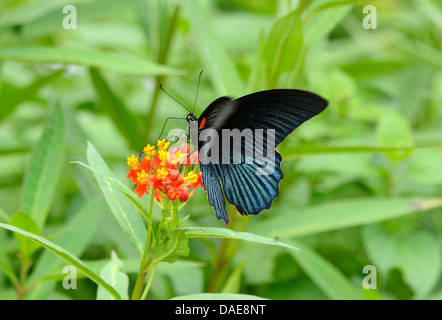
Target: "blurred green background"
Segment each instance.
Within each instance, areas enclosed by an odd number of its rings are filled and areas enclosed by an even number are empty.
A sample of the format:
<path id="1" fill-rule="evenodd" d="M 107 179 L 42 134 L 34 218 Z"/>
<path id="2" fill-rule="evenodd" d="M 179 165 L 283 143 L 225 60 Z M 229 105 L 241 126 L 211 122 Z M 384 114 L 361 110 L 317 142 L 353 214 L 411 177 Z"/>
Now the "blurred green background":
<path id="1" fill-rule="evenodd" d="M 126 157 L 139 152 L 147 143 L 154 144 L 167 117 L 185 117 L 187 112 L 158 88 L 160 83 L 177 99 L 192 109 L 199 72 L 203 70 L 196 111 L 198 116 L 211 101 L 224 94 L 235 98 L 259 90 L 274 88 L 295 88 L 313 91 L 330 101 L 326 111 L 300 127 L 281 144 L 284 178 L 272 208 L 254 217 L 233 216 L 230 228 L 278 238 L 303 250 L 297 251 L 227 240 L 190 240 L 190 256 L 173 264 L 161 263 L 148 298 L 163 299 L 206 292 L 243 293 L 273 299 L 441 299 L 442 197 L 442 6 L 440 1 L 257 0 L 182 0 L 178 1 L 132 0 L 0 0 L 0 223 L 20 224 L 10 217 L 20 210 L 27 214 L 36 209 L 28 204 L 37 202 L 44 217 L 35 223 L 43 236 L 71 251 L 98 271 L 115 250 L 133 286 L 138 266 L 138 253 L 118 226 L 91 172 L 69 161 L 85 161 L 87 141 L 92 142 L 120 181 L 128 184 Z M 61 284 L 64 262 L 43 249 L 32 248 L 24 268 L 22 244 L 10 232 L 0 228 L 0 299 L 95 299 L 97 287 L 91 280 L 79 279 L 76 290 L 64 290 Z M 221 226 L 201 189 L 180 212 L 186 226 Z M 367 264 L 376 267 L 376 289 L 363 288 L 363 281 Z M 364 29 L 363 22 L 373 11 L 363 13 L 365 5 L 375 5 L 377 29 Z M 62 11 L 67 4 L 76 8 L 76 29 L 64 29 L 74 23 L 72 10 Z M 167 129 L 188 127 L 186 121 L 169 121 Z M 12 279 L 26 284 L 26 292 L 18 292 Z M 32 182 L 33 172 L 41 170 L 40 180 Z"/>

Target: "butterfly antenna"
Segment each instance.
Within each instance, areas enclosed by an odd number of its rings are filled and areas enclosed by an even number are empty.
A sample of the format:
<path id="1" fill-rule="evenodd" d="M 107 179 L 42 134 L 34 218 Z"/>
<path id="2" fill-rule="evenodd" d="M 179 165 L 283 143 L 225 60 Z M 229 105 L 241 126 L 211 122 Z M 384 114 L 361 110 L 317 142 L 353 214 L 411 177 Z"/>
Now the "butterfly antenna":
<path id="1" fill-rule="evenodd" d="M 157 140 L 161 140 L 160 139 L 163 133 L 165 128 L 168 121 L 169 120 L 186 120 L 186 118 L 178 117 L 171 117 L 167 118 L 163 125 L 161 132 Z"/>
<path id="2" fill-rule="evenodd" d="M 183 107 L 190 113 L 192 112 L 185 106 L 185 105 L 180 102 L 166 91 L 163 87 L 162 83 L 160 86 L 160 89 L 165 93 L 171 98 Z"/>
<path id="3" fill-rule="evenodd" d="M 199 89 L 200 85 L 201 76 L 203 72 L 202 70 L 199 75 L 197 88 L 196 95 L 193 108 L 192 113 L 193 115 L 194 113 L 196 104 L 198 96 Z"/>

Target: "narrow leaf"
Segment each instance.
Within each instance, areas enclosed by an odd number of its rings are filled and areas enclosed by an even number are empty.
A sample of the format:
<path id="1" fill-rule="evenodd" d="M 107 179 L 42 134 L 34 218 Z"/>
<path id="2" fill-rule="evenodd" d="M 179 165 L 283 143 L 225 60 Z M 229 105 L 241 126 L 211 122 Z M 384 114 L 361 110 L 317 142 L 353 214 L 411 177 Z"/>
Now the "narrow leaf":
<path id="1" fill-rule="evenodd" d="M 240 290 L 241 282 L 241 278 L 244 266 L 244 261 L 240 262 L 230 274 L 227 280 L 224 284 L 221 290 L 221 293 L 236 293 Z"/>
<path id="2" fill-rule="evenodd" d="M 55 63 L 81 65 L 82 66 L 103 68 L 119 72 L 133 74 L 156 75 L 178 75 L 180 72 L 174 69 L 134 57 L 124 56 L 111 53 L 83 49 L 55 47 L 31 46 L 18 46 L 16 47 L 6 47 L 0 49 L 0 60 L 33 63 Z"/>
<path id="3" fill-rule="evenodd" d="M 304 271 L 329 298 L 337 300 L 345 300 L 362 299 L 360 291 L 356 289 L 348 279 L 335 267 L 328 261 L 319 255 L 310 248 L 298 241 L 290 240 L 289 243 L 300 248 L 300 252 L 289 251 L 293 258 L 297 261 Z"/>
<path id="4" fill-rule="evenodd" d="M 304 24 L 304 38 L 305 42 L 308 47 L 313 47 L 338 25 L 347 14 L 351 11 L 352 7 L 351 5 L 341 6 L 332 10 L 328 10 L 322 11 L 315 15 Z"/>
<path id="5" fill-rule="evenodd" d="M 290 70 L 294 65 L 298 57 L 302 47 L 302 25 L 300 16 L 297 10 L 277 20 L 269 34 L 264 53 L 265 60 L 267 64 L 271 86 L 275 86 L 277 76 L 282 72 Z"/>
<path id="6" fill-rule="evenodd" d="M 10 224 L 21 229 L 32 233 L 38 235 L 40 234 L 39 228 L 35 222 L 32 217 L 25 213 L 20 211 L 18 211 L 12 215 L 11 219 Z M 17 239 L 19 243 L 20 253 L 22 254 L 22 258 L 25 263 L 29 260 L 32 254 L 40 246 L 33 241 L 19 234 L 13 234 Z"/>
<path id="7" fill-rule="evenodd" d="M 176 262 L 180 256 L 187 256 L 190 250 L 188 244 L 188 238 L 184 231 L 176 229 L 167 231 L 167 238 L 162 245 L 156 246 L 152 253 L 152 262 L 150 268 L 162 261 L 172 263 Z"/>
<path id="8" fill-rule="evenodd" d="M 18 280 L 15 274 L 14 270 L 10 261 L 3 246 L 0 246 L 0 269 L 6 274 L 13 284 L 17 284 Z"/>
<path id="9" fill-rule="evenodd" d="M 297 250 L 299 249 L 278 240 L 274 238 L 263 237 L 256 234 L 245 232 L 236 232 L 232 230 L 225 228 L 213 228 L 215 227 L 201 228 L 187 227 L 178 229 L 186 230 L 186 235 L 190 238 L 202 238 L 206 237 L 217 238 L 224 238 L 244 240 L 245 241 L 263 244 L 284 247 Z"/>
<path id="10" fill-rule="evenodd" d="M 415 298 L 420 299 L 425 299 L 427 296 L 436 285 L 441 276 L 441 248 L 436 237 L 425 231 L 400 237 L 396 240 L 396 244 L 405 281 L 412 287 L 415 294 Z"/>
<path id="11" fill-rule="evenodd" d="M 204 68 L 213 83 L 218 95 L 238 95 L 242 93 L 242 82 L 237 72 L 233 61 L 226 51 L 222 44 L 218 39 L 207 14 L 204 10 L 206 6 L 203 0 L 186 0 L 181 2 L 187 12 L 188 20 L 196 39 L 197 51 L 199 53 L 204 64 Z"/>
<path id="12" fill-rule="evenodd" d="M 100 176 L 102 175 L 95 174 L 96 179 L 117 222 L 122 229 L 141 254 L 143 253 L 147 234 L 145 226 L 134 204 L 124 194 L 105 179 Z M 112 176 L 112 173 L 100 155 L 91 143 L 89 141 L 87 151 L 87 158 L 90 166 L 105 176 Z"/>
<path id="13" fill-rule="evenodd" d="M 28 166 L 24 184 L 24 193 L 22 205 L 23 211 L 31 216 L 41 230 L 45 223 L 55 190 L 58 179 L 59 172 L 63 159 L 64 133 L 63 118 L 60 106 L 56 105 L 51 118 L 45 130 L 32 155 L 29 167 Z"/>
<path id="14" fill-rule="evenodd" d="M 114 187 L 124 194 L 142 213 L 147 218 L 147 213 L 140 200 L 133 191 L 130 189 L 119 180 L 114 177 L 109 175 L 98 168 L 94 168 L 84 163 L 77 161 L 73 161 L 69 163 L 80 165 L 88 169 L 100 177 L 104 179 Z"/>
<path id="15" fill-rule="evenodd" d="M 351 154 L 370 153 L 376 153 L 380 152 L 384 153 L 391 152 L 409 152 L 414 150 L 414 148 L 402 146 L 402 147 L 371 146 L 338 146 L 316 145 L 312 145 L 305 144 L 301 145 L 298 145 L 294 147 L 283 147 L 284 160 L 291 160 L 299 158 L 304 156 L 323 155 L 340 154 L 347 153 Z"/>
<path id="16" fill-rule="evenodd" d="M 121 271 L 123 265 L 123 261 L 119 260 L 115 252 L 113 250 L 111 253 L 111 261 L 104 266 L 100 272 L 100 277 L 112 286 L 120 295 L 122 300 L 129 300 L 128 292 L 129 284 L 129 280 L 128 275 Z M 97 296 L 97 300 L 111 300 L 112 296 L 106 291 L 102 287 L 98 287 Z"/>
<path id="17" fill-rule="evenodd" d="M 12 113 L 19 104 L 32 98 L 38 91 L 41 88 L 52 81 L 54 79 L 58 78 L 63 71 L 61 70 L 45 77 L 37 77 L 37 79 L 27 86 L 22 88 L 17 88 L 5 82 L 0 84 L 0 101 L 2 101 L 2 106 L 0 109 L 0 121 L 7 117 L 11 113 Z"/>
<path id="18" fill-rule="evenodd" d="M 97 69 L 91 68 L 90 71 L 91 79 L 97 93 L 98 99 L 98 103 L 105 113 L 108 114 L 118 129 L 126 138 L 129 144 L 135 149 L 140 148 L 144 143 L 143 136 L 139 128 L 137 120 L 133 114 L 132 115 L 124 104 L 115 94 Z"/>
<path id="19" fill-rule="evenodd" d="M 245 294 L 239 294 L 219 293 L 201 293 L 197 294 L 187 295 L 182 296 L 178 296 L 171 299 L 172 300 L 222 300 L 226 301 L 231 300 L 265 300 L 267 299 L 263 298 L 257 296 Z"/>
<path id="20" fill-rule="evenodd" d="M 265 224 L 257 226 L 251 230 L 255 233 L 268 235 L 277 234 L 281 237 L 296 237 L 313 234 L 320 232 L 367 224 L 371 223 L 395 218 L 416 212 L 423 211 L 442 206 L 442 201 L 439 199 L 422 200 L 405 198 L 375 199 L 358 199 L 342 200 L 330 203 L 326 203 L 309 208 L 291 209 L 274 216 L 267 220 Z"/>
<path id="21" fill-rule="evenodd" d="M 34 241 L 52 252 L 62 259 L 69 263 L 73 265 L 86 275 L 87 277 L 98 285 L 100 285 L 116 299 L 120 299 L 118 292 L 114 289 L 78 258 L 74 255 L 68 251 L 54 243 L 43 238 L 10 225 L 6 224 L 0 223 L 0 227 L 13 232 L 18 233 Z"/>
<path id="22" fill-rule="evenodd" d="M 95 235 L 99 222 L 103 205 L 102 199 L 98 200 L 92 200 L 87 202 L 79 208 L 69 220 L 65 222 L 64 227 L 58 231 L 57 235 L 52 240 L 52 242 L 56 243 L 76 256 L 80 256 L 88 246 L 93 236 Z M 29 285 L 30 285 L 37 281 L 42 281 L 42 279 L 52 272 L 61 272 L 64 266 L 62 261 L 46 250 L 40 256 L 28 280 Z"/>

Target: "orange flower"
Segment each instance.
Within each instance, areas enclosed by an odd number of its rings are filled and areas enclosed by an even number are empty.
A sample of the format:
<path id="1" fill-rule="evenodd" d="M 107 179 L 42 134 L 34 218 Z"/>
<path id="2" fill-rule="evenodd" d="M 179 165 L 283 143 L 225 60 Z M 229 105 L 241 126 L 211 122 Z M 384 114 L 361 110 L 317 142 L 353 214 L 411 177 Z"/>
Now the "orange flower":
<path id="1" fill-rule="evenodd" d="M 132 154 L 132 156 L 131 157 L 127 157 L 127 162 L 128 166 L 135 170 L 135 168 L 136 170 L 139 162 L 139 159 Z"/>
<path id="2" fill-rule="evenodd" d="M 155 146 L 150 146 L 152 145 L 148 144 L 147 145 L 143 150 L 144 154 L 148 157 L 155 155 Z"/>
<path id="3" fill-rule="evenodd" d="M 149 194 L 147 190 L 147 184 L 138 184 L 135 190 L 133 191 L 136 193 L 138 193 L 138 197 L 141 198 L 145 194 Z"/>
<path id="4" fill-rule="evenodd" d="M 130 177 L 132 180 L 132 184 L 138 183 L 137 182 L 137 177 L 138 169 L 135 170 L 131 168 L 129 171 L 129 172 L 126 177 L 127 178 L 129 179 Z"/>
<path id="5" fill-rule="evenodd" d="M 159 203 L 165 199 L 173 201 L 187 202 L 194 190 L 201 185 L 201 172 L 197 173 L 193 170 L 184 175 L 179 171 L 183 169 L 182 163 L 186 167 L 198 162 L 198 155 L 196 151 L 192 152 L 190 146 L 186 143 L 182 144 L 179 148 L 174 147 L 168 150 L 170 143 L 164 139 L 158 141 L 156 145 L 158 149 L 148 144 L 143 150 L 145 156 L 143 160 L 134 156 L 127 157 L 127 163 L 130 168 L 126 178 L 131 179 L 133 184 L 138 184 L 134 191 L 140 198 L 145 194 L 149 194 L 149 189 L 153 189 L 155 200 Z M 184 168 L 184 173 L 188 170 Z"/>
<path id="6" fill-rule="evenodd" d="M 140 170 L 144 170 L 146 172 L 150 172 L 151 170 L 151 161 L 150 157 L 145 157 L 140 164 L 139 167 Z"/>

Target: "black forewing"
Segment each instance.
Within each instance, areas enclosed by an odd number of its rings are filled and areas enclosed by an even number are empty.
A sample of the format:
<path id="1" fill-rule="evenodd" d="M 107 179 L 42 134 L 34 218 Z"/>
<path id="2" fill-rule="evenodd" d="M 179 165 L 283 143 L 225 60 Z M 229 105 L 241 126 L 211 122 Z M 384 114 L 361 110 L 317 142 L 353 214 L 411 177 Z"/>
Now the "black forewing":
<path id="1" fill-rule="evenodd" d="M 275 129 L 275 146 L 279 145 L 291 132 L 304 122 L 323 111 L 327 105 L 327 101 L 317 95 L 307 91 L 288 89 L 276 89 L 253 93 L 232 101 L 239 103 L 236 110 L 228 120 L 223 124 L 223 128 L 230 129 L 236 128 L 242 130 L 246 128 L 253 129 Z"/>
<path id="2" fill-rule="evenodd" d="M 229 121 L 234 113 L 237 112 L 238 104 L 236 101 L 232 101 L 229 97 L 220 97 L 211 103 L 204 111 L 199 118 L 199 127 L 204 120 L 204 129 L 210 128 L 218 131 L 223 128 L 226 122 Z"/>

